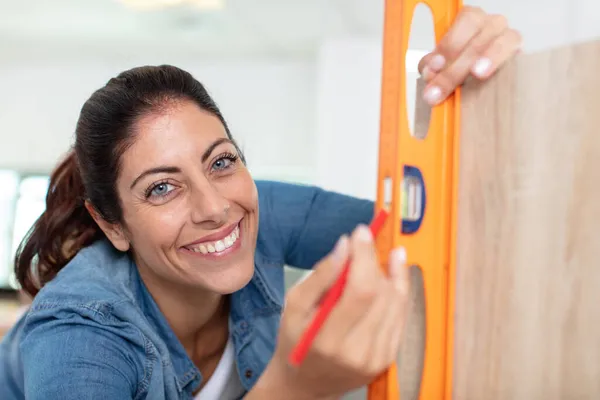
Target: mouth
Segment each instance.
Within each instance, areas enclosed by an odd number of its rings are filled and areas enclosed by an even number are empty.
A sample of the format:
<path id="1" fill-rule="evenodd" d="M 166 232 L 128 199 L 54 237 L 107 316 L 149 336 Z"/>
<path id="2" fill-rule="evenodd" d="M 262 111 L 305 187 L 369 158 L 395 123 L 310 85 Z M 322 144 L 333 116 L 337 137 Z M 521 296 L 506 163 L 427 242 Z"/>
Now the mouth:
<path id="1" fill-rule="evenodd" d="M 200 256 L 211 257 L 218 257 L 230 254 L 236 250 L 241 246 L 241 220 L 235 225 L 226 231 L 229 231 L 219 238 L 210 238 L 214 240 L 204 240 L 200 242 L 196 242 L 182 247 L 185 252 Z"/>

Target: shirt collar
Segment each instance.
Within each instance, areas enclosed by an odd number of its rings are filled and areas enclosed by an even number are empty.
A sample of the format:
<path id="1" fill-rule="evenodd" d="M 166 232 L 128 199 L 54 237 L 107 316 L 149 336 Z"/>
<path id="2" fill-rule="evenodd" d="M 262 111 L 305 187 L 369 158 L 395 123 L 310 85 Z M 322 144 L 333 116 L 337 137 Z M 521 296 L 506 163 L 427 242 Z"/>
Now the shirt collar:
<path id="1" fill-rule="evenodd" d="M 253 322 L 255 317 L 275 313 L 280 313 L 283 307 L 283 301 L 276 295 L 265 276 L 265 272 L 261 270 L 261 254 L 257 252 L 255 258 L 255 267 L 253 276 L 249 283 L 243 288 L 231 295 L 230 308 L 230 333 L 233 337 L 236 348 L 236 356 L 240 353 L 243 348 L 250 343 L 253 335 Z M 132 265 L 137 283 L 136 294 L 140 302 L 142 309 L 148 320 L 167 347 L 168 359 L 162 361 L 171 363 L 177 376 L 178 389 L 182 391 L 191 384 L 191 391 L 195 390 L 202 381 L 201 373 L 195 366 L 173 331 L 143 282 L 132 259 Z"/>

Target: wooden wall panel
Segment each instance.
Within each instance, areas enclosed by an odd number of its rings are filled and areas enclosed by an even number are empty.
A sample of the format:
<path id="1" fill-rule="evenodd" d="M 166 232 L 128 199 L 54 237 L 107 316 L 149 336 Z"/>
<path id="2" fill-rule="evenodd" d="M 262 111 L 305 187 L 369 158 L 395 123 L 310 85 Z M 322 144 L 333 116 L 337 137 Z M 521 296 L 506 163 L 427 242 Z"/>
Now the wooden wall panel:
<path id="1" fill-rule="evenodd" d="M 463 87 L 459 177 L 458 224 L 453 400 L 600 400 L 600 40 L 519 56 L 483 85 L 474 80 Z M 413 273 L 415 287 L 405 340 L 399 359 L 400 382 L 404 384 L 402 400 L 417 400 L 425 330 L 423 289 Z M 415 135 L 422 137 L 428 126 L 429 108 L 420 101 L 416 108 Z"/>
<path id="2" fill-rule="evenodd" d="M 520 56 L 483 85 L 473 82 L 463 88 L 458 210 L 458 231 L 454 369 L 454 399 L 467 400 L 567 400 L 600 399 L 600 41 Z"/>

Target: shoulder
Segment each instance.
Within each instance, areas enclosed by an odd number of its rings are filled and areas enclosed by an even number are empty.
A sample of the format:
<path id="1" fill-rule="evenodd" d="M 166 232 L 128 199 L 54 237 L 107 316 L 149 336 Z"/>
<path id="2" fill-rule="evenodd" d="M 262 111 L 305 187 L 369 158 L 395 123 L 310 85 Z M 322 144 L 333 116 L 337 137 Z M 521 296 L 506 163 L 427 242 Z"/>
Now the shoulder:
<path id="1" fill-rule="evenodd" d="M 100 303 L 107 305 L 128 301 L 135 302 L 135 266 L 128 254 L 120 252 L 113 247 L 107 240 L 100 240 L 83 249 L 58 273 L 56 277 L 44 286 L 34 299 L 31 309 L 34 310 L 56 306 L 69 305 L 78 305 L 90 308 L 99 307 Z"/>
<path id="2" fill-rule="evenodd" d="M 139 315 L 143 314 L 139 291 L 139 286 L 135 266 L 129 255 L 118 251 L 106 240 L 99 240 L 90 246 L 81 250 L 52 280 L 45 285 L 35 297 L 25 317 L 24 331 L 30 330 L 43 323 L 67 319 L 73 322 L 83 322 L 89 326 L 110 326 L 119 322 L 130 322 L 139 320 Z"/>
<path id="3" fill-rule="evenodd" d="M 128 254 L 117 251 L 107 240 L 100 240 L 79 252 L 57 275 L 54 279 L 45 285 L 35 297 L 26 315 L 23 327 L 23 337 L 33 330 L 38 335 L 44 335 L 46 331 L 56 333 L 56 326 L 64 323 L 78 328 L 76 334 L 85 340 L 86 335 L 95 335 L 101 330 L 109 331 L 119 327 L 127 328 L 135 332 L 134 337 L 130 338 L 133 342 L 139 342 L 140 327 L 145 323 L 144 313 L 135 266 Z M 62 336 L 70 334 L 66 332 Z"/>
<path id="4" fill-rule="evenodd" d="M 135 276 L 131 270 L 135 267 L 127 255 L 116 251 L 107 241 L 99 241 L 82 251 L 62 269 L 54 279 L 44 286 L 34 299 L 30 308 L 24 316 L 18 334 L 18 345 L 24 368 L 34 381 L 25 381 L 26 390 L 45 390 L 42 386 L 51 387 L 59 393 L 58 383 L 47 382 L 40 386 L 46 376 L 56 376 L 48 373 L 49 370 L 57 370 L 77 380 L 73 385 L 79 385 L 82 379 L 103 381 L 104 387 L 112 385 L 120 390 L 134 393 L 143 376 L 148 340 L 142 332 L 143 311 L 136 301 Z M 60 383 L 71 382 L 66 378 L 60 378 Z"/>

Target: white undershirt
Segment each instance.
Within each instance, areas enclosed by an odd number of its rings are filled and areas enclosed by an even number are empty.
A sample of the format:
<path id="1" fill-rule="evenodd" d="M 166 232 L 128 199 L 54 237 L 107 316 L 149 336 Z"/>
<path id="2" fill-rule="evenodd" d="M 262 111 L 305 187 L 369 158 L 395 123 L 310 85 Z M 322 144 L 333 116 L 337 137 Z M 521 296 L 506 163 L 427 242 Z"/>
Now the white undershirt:
<path id="1" fill-rule="evenodd" d="M 246 392 L 242 385 L 235 365 L 235 355 L 233 343 L 230 336 L 227 343 L 223 354 L 213 374 L 198 394 L 193 398 L 196 400 L 237 400 Z"/>

